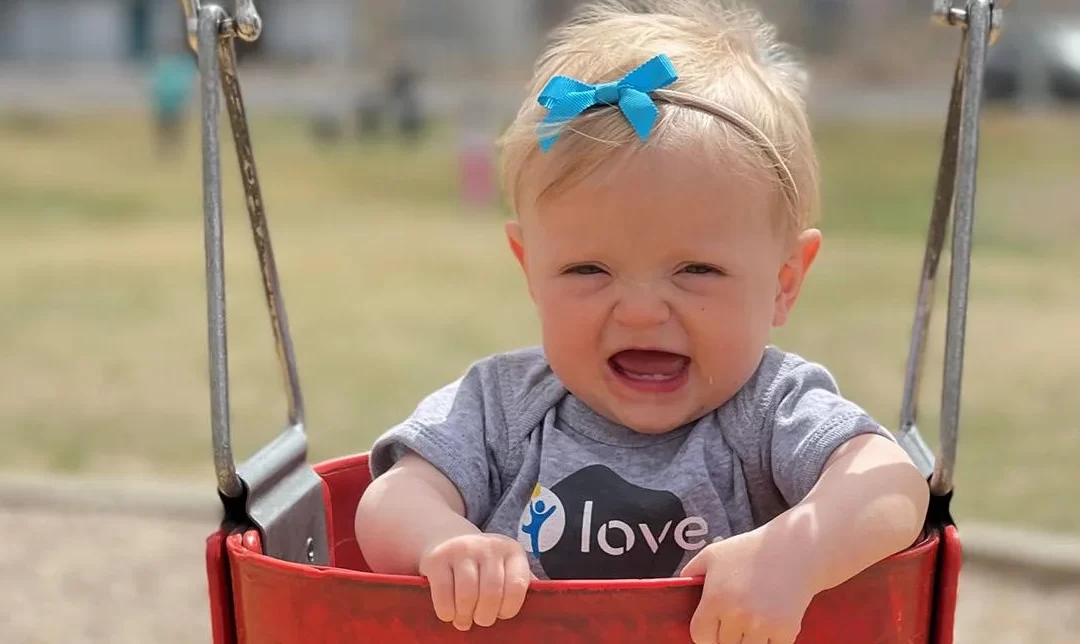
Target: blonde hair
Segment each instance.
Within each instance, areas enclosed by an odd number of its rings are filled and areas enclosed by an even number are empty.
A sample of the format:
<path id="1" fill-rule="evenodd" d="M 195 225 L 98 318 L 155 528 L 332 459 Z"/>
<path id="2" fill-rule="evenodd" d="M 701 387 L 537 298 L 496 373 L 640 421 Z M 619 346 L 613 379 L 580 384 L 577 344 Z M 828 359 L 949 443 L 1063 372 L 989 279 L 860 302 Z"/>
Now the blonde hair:
<path id="1" fill-rule="evenodd" d="M 522 107 L 500 141 L 502 183 L 513 209 L 517 211 L 526 188 L 536 200 L 583 180 L 608 160 L 649 147 L 686 148 L 696 144 L 707 157 L 721 156 L 729 166 L 734 161 L 777 187 L 786 229 L 803 230 L 817 217 L 819 194 L 817 161 L 805 108 L 806 73 L 776 38 L 774 29 L 756 12 L 714 0 L 596 0 L 585 5 L 551 35 L 549 44 L 538 60 Z M 537 103 L 537 96 L 552 77 L 560 74 L 589 83 L 612 82 L 661 52 L 669 56 L 677 72 L 677 82 L 650 94 L 661 112 L 646 142 L 642 143 L 618 108 L 610 107 L 588 110 L 566 125 L 549 153 L 541 152 L 536 130 L 548 111 Z M 535 172 L 538 160 L 546 166 L 544 172 Z"/>

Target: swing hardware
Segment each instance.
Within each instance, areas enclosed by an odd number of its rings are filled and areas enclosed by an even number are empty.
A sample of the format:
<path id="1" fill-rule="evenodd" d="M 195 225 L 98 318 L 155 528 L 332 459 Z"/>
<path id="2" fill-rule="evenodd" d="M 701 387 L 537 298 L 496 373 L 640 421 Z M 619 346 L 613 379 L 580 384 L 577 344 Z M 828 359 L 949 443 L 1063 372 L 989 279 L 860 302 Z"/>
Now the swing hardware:
<path id="1" fill-rule="evenodd" d="M 227 522 L 258 527 L 267 553 L 277 558 L 298 563 L 328 564 L 329 552 L 322 480 L 307 463 L 307 443 L 300 383 L 274 256 L 236 66 L 234 36 L 253 39 L 258 36 L 259 19 L 251 0 L 236 0 L 238 16 L 234 21 L 218 3 L 181 0 L 186 11 L 196 11 L 196 40 L 201 80 L 204 208 L 212 440 L 219 495 L 225 508 Z M 218 121 L 223 95 L 229 117 L 279 362 L 285 382 L 287 429 L 238 468 L 234 459 L 230 423 L 226 321 L 221 167 Z"/>
<path id="2" fill-rule="evenodd" d="M 994 16 L 1001 11 L 992 0 L 968 0 L 964 9 L 955 9 L 951 0 L 935 0 L 934 15 L 952 24 L 960 24 L 965 30 L 954 78 L 918 296 L 906 372 L 898 438 L 925 476 L 929 477 L 931 492 L 936 497 L 947 497 L 953 490 L 960 406 L 978 158 L 980 111 L 987 51 L 992 37 Z M 938 269 L 950 214 L 953 218 L 951 261 L 941 408 L 939 455 L 936 459 L 919 434 L 916 421 L 918 396 Z"/>
<path id="3" fill-rule="evenodd" d="M 944 26 L 956 26 L 967 27 L 970 9 L 968 0 L 934 0 L 932 15 L 934 22 Z M 990 3 L 990 44 L 995 43 L 1000 33 L 1004 19 L 1004 9 L 1012 0 L 994 0 Z"/>
<path id="4" fill-rule="evenodd" d="M 260 37 L 262 29 L 262 20 L 255 6 L 254 0 L 235 0 L 234 18 L 226 14 L 223 18 L 219 26 L 223 36 L 238 36 L 247 42 L 254 42 Z M 183 9 L 185 14 L 189 44 L 194 51 L 198 52 L 198 17 L 203 4 L 212 4 L 203 0 L 180 0 Z"/>

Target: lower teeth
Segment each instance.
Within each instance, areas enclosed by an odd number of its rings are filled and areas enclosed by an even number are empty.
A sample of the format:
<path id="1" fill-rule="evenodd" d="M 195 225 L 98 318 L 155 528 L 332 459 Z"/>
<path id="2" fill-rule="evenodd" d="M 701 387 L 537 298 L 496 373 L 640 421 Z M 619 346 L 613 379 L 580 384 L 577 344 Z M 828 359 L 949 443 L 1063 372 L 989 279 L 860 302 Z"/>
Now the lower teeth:
<path id="1" fill-rule="evenodd" d="M 625 372 L 627 376 L 633 379 L 659 381 L 670 379 L 673 376 L 664 374 L 642 374 L 629 372 Z"/>

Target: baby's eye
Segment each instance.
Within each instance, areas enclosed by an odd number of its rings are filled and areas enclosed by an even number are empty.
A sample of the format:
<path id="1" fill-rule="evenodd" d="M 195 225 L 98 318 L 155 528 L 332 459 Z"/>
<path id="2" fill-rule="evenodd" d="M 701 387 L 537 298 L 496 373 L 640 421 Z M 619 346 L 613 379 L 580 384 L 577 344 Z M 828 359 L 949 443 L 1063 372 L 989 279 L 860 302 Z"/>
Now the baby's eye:
<path id="1" fill-rule="evenodd" d="M 578 265 L 570 267 L 564 270 L 564 274 L 573 275 L 597 275 L 604 274 L 606 271 L 602 268 L 596 265 L 588 264 Z"/>
<path id="2" fill-rule="evenodd" d="M 682 272 L 695 275 L 721 275 L 724 273 L 721 270 L 715 267 L 703 264 L 690 264 L 683 267 Z"/>

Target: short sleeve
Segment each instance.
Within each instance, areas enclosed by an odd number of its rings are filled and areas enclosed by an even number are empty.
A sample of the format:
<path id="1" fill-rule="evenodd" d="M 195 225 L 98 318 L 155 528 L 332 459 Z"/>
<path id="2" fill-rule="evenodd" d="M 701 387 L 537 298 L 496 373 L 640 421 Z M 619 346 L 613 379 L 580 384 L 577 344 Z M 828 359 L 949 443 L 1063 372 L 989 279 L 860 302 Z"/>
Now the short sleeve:
<path id="1" fill-rule="evenodd" d="M 835 381 L 824 367 L 810 362 L 798 361 L 781 371 L 767 400 L 764 432 L 770 438 L 761 445 L 768 452 L 763 456 L 769 467 L 776 487 L 789 505 L 795 505 L 805 497 L 817 482 L 826 463 L 836 449 L 853 438 L 866 434 L 875 434 L 891 439 L 891 434 L 870 417 L 862 408 L 842 397 Z"/>
<path id="2" fill-rule="evenodd" d="M 490 369 L 484 369 L 482 365 L 475 365 L 460 379 L 427 396 L 405 421 L 383 434 L 373 445 L 370 456 L 370 466 L 373 477 L 378 477 L 389 469 L 408 452 L 414 452 L 439 470 L 456 486 L 464 501 L 467 519 L 476 525 L 481 524 L 491 512 L 494 502 L 501 494 L 495 453 L 505 445 L 506 433 L 501 408 L 496 399 L 498 388 L 490 379 Z"/>

